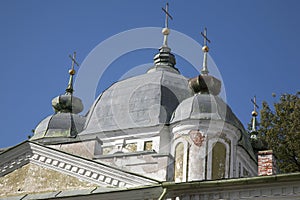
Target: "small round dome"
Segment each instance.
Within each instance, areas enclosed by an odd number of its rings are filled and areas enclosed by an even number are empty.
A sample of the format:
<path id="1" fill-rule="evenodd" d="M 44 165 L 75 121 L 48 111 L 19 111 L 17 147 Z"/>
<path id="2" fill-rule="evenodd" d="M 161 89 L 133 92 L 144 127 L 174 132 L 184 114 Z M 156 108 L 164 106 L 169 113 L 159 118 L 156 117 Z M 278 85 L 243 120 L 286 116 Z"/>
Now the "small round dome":
<path id="1" fill-rule="evenodd" d="M 84 125 L 85 121 L 85 117 L 76 114 L 70 113 L 57 113 L 49 116 L 40 122 L 36 128 L 33 137 L 32 136 L 30 140 L 45 140 L 43 141 L 63 140 L 67 138 L 71 138 L 76 136 L 77 134 L 83 130 Z"/>
<path id="2" fill-rule="evenodd" d="M 83 109 L 83 105 L 81 99 L 78 98 L 72 95 L 64 94 L 66 95 L 62 95 L 55 97 L 52 101 L 52 106 L 56 113 L 57 112 L 62 112 L 69 113 L 67 112 L 76 113 L 74 114 L 80 113 Z"/>
<path id="3" fill-rule="evenodd" d="M 83 130 L 86 118 L 82 116 L 77 114 L 83 110 L 83 105 L 80 99 L 70 94 L 66 94 L 55 97 L 52 101 L 52 106 L 55 112 L 55 114 L 49 116 L 40 122 L 36 128 L 33 137 L 29 140 L 36 140 L 43 143 L 44 142 L 48 143 L 61 141 L 60 142 L 68 140 L 68 138 L 74 138 L 77 134 Z"/>
<path id="4" fill-rule="evenodd" d="M 202 120 L 200 119 L 222 120 L 227 122 L 241 129 L 243 126 L 236 116 L 234 114 L 231 109 L 220 97 L 209 94 L 201 94 L 197 93 L 192 97 L 186 99 L 181 103 L 179 105 L 173 114 L 170 123 L 174 123 L 186 120 L 193 119 Z"/>

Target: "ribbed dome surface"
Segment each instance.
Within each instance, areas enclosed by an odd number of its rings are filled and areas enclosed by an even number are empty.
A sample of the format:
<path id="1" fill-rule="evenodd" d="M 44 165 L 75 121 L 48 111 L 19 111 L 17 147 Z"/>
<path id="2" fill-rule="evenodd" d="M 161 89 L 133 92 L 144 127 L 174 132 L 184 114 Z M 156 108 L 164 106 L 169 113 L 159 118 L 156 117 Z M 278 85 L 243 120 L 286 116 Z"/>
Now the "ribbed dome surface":
<path id="1" fill-rule="evenodd" d="M 134 128 L 149 127 L 161 124 L 168 124 L 172 114 L 181 101 L 192 96 L 192 92 L 188 85 L 188 80 L 180 74 L 164 70 L 154 70 L 152 72 L 117 82 L 101 94 L 99 96 L 90 110 L 88 115 L 84 133 L 94 133 L 106 131 L 121 130 Z"/>
<path id="2" fill-rule="evenodd" d="M 197 93 L 192 97 L 186 99 L 178 106 L 176 110 L 173 114 L 171 121 L 173 123 L 189 119 L 205 119 L 222 120 L 227 122 L 239 128 L 243 126 L 236 116 L 234 114 L 231 109 L 220 97 L 209 94 L 201 94 Z"/>
<path id="3" fill-rule="evenodd" d="M 41 121 L 38 125 L 35 130 L 34 135 L 31 139 L 32 140 L 36 140 L 50 138 L 62 138 L 75 137 L 78 133 L 82 131 L 84 126 L 85 121 L 85 117 L 76 114 L 70 113 L 56 113 L 56 114 L 48 116 L 48 117 Z"/>

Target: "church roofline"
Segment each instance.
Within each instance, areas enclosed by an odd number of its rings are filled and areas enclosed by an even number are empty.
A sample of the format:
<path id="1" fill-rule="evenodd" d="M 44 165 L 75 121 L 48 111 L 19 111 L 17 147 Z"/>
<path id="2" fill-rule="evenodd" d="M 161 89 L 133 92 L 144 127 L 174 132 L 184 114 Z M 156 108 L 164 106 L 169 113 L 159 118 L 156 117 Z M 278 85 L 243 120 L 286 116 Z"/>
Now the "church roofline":
<path id="1" fill-rule="evenodd" d="M 287 184 L 300 184 L 300 172 L 296 172 L 298 173 L 283 174 L 268 176 L 263 176 L 244 178 L 235 178 L 219 180 L 183 182 L 179 183 L 171 182 L 163 182 L 155 184 L 130 188 L 104 188 L 96 187 L 78 190 L 68 190 L 31 194 L 24 194 L 16 196 L 12 196 L 0 197 L 0 200 L 3 199 L 7 200 L 24 199 L 26 196 L 26 199 L 67 199 L 71 198 L 74 200 L 78 199 L 82 200 L 94 198 L 102 198 L 109 197 L 110 199 L 118 197 L 122 197 L 122 199 L 131 199 L 134 197 L 138 198 L 139 195 L 147 195 L 147 197 L 155 199 L 160 196 L 159 200 L 168 197 L 173 197 L 177 195 L 179 196 L 188 192 L 207 194 L 213 192 L 220 192 L 219 188 L 224 192 L 228 191 L 228 192 L 236 190 L 242 191 L 247 190 L 263 190 L 265 189 L 270 190 L 270 188 Z M 288 194 L 279 197 L 287 198 L 291 197 L 294 198 L 298 196 L 290 196 L 292 195 L 300 195 L 293 193 Z M 263 186 L 268 186 L 267 188 Z"/>

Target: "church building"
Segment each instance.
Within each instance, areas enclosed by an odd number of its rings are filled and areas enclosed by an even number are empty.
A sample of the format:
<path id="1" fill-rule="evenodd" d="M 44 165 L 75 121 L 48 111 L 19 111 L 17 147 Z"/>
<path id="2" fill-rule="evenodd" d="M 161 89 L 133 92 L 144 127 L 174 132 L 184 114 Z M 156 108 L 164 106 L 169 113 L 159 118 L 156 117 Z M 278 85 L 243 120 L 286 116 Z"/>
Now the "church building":
<path id="1" fill-rule="evenodd" d="M 300 199 L 300 173 L 275 175 L 274 160 L 271 151 L 261 151 L 258 160 L 257 153 L 252 145 L 250 136 L 238 118 L 220 96 L 222 82 L 209 73 L 207 58 L 209 52 L 207 30 L 203 31 L 204 44 L 202 50 L 204 55 L 201 73 L 192 78 L 185 77 L 180 72 L 181 66 L 176 67 L 176 59 L 168 44 L 168 35 L 171 34 L 167 21 L 170 16 L 167 5 L 164 10 L 166 17 L 166 24 L 162 30 L 163 43 L 154 57 L 154 62 L 144 74 L 116 82 L 98 96 L 86 115 L 82 115 L 83 105 L 81 99 L 74 95 L 73 83 L 76 61 L 76 53 L 71 56 L 72 64 L 69 71 L 70 77 L 65 93 L 55 97 L 52 101 L 54 113 L 44 119 L 36 126 L 33 136 L 28 140 L 0 152 L 0 199 L 142 199 Z M 269 173 L 258 173 L 258 168 Z"/>

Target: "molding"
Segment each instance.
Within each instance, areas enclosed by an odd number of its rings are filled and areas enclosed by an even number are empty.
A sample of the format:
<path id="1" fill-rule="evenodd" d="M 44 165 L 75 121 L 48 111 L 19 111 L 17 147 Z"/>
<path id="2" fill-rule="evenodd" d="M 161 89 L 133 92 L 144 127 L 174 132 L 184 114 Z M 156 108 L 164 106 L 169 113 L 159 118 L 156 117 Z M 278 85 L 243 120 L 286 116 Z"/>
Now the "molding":
<path id="1" fill-rule="evenodd" d="M 32 155 L 32 151 L 31 153 L 29 142 L 24 142 L 20 144 L 5 151 L 0 154 L 0 177 L 1 177 L 25 165 L 29 163 Z"/>
<path id="2" fill-rule="evenodd" d="M 94 156 L 94 159 L 105 159 L 109 158 L 122 157 L 137 156 L 142 155 L 149 155 L 154 154 L 154 155 L 158 153 L 152 150 L 150 151 L 145 151 L 129 152 L 124 153 L 122 152 L 118 153 L 118 152 L 114 154 L 100 155 L 98 155 Z"/>
<path id="3" fill-rule="evenodd" d="M 29 162 L 43 167 L 57 171 L 61 173 L 70 175 L 79 179 L 88 181 L 100 186 L 107 187 L 135 187 L 144 185 L 148 185 L 158 183 L 157 181 L 128 172 L 97 162 L 76 156 L 54 149 L 30 142 L 26 142 L 13 148 L 1 154 L 0 161 L 5 163 L 0 165 L 0 177 L 5 175 L 21 167 Z"/>

